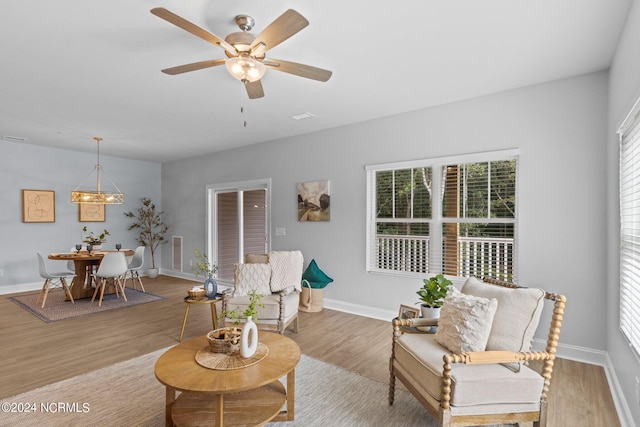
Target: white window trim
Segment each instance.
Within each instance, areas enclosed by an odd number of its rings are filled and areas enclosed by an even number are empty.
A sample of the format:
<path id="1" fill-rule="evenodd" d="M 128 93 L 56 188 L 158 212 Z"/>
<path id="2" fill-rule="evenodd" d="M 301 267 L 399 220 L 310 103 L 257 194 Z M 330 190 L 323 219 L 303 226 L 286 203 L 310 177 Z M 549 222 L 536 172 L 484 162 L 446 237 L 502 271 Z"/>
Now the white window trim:
<path id="1" fill-rule="evenodd" d="M 375 172 L 390 170 L 426 167 L 432 167 L 432 210 L 433 216 L 440 215 L 442 201 L 440 197 L 441 179 L 440 173 L 434 173 L 444 165 L 451 164 L 476 163 L 505 160 L 518 158 L 520 154 L 520 149 L 501 150 L 431 158 L 370 165 L 365 165 L 367 187 L 366 196 L 366 234 L 365 271 L 369 273 L 416 278 L 424 278 L 424 273 L 382 270 L 378 269 L 373 260 L 373 240 L 376 234 L 376 222 L 374 205 L 376 200 L 375 187 Z M 430 256 L 441 260 L 442 255 L 441 244 L 442 226 L 443 222 L 440 218 L 430 223 L 430 238 L 434 244 L 429 244 Z M 518 212 L 519 198 L 519 161 L 518 163 L 518 172 L 516 176 L 516 193 L 518 197 L 516 201 L 516 212 Z M 516 246 L 513 266 L 514 276 L 517 277 L 518 265 L 517 244 Z M 512 221 L 515 225 L 514 236 L 517 242 L 518 236 L 518 222 L 517 217 Z M 473 222 L 475 219 L 460 219 L 460 222 Z M 487 222 L 482 219 L 477 222 Z"/>
<path id="2" fill-rule="evenodd" d="M 623 156 L 623 145 L 627 138 L 636 140 L 640 145 L 640 98 L 638 98 L 617 130 L 619 145 L 619 201 L 620 227 L 619 244 L 620 248 L 619 265 L 619 330 L 629 345 L 636 359 L 640 362 L 640 331 L 638 325 L 640 321 L 640 307 L 630 307 L 627 312 L 628 305 L 623 303 L 623 294 L 630 294 L 637 301 L 640 296 L 640 283 L 629 278 L 635 274 L 631 269 L 626 268 L 624 260 L 633 257 L 623 252 L 626 246 L 634 243 L 624 237 L 625 232 L 623 214 L 622 184 L 624 171 Z M 632 266 L 637 271 L 640 267 L 640 261 Z M 640 245 L 635 244 L 635 250 Z M 631 248 L 629 252 L 635 252 Z M 638 227 L 633 229 L 637 231 Z"/>

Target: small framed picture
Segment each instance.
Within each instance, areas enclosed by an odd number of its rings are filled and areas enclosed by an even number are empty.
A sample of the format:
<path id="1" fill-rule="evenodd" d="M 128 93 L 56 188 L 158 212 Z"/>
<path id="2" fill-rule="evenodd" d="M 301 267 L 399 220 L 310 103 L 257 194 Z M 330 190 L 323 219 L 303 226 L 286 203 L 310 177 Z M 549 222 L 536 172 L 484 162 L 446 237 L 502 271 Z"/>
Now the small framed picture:
<path id="1" fill-rule="evenodd" d="M 420 313 L 420 312 L 418 308 L 405 305 L 400 305 L 399 314 L 398 318 L 401 319 L 409 319 L 418 318 Z"/>
<path id="2" fill-rule="evenodd" d="M 25 223 L 40 223 L 55 222 L 55 192 L 52 190 L 34 190 L 24 189 L 22 192 L 22 221 Z"/>
<path id="3" fill-rule="evenodd" d="M 105 204 L 91 204 L 79 203 L 78 206 L 78 218 L 79 222 L 105 222 L 106 218 L 105 211 Z"/>

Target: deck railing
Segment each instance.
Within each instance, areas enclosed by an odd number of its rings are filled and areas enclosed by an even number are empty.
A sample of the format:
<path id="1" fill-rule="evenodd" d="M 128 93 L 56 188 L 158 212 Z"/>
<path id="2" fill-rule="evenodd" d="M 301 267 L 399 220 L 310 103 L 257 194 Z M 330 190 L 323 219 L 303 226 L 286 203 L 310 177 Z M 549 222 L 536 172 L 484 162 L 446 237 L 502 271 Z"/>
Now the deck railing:
<path id="1" fill-rule="evenodd" d="M 443 266 L 442 271 L 451 271 L 455 265 L 457 276 L 466 277 L 472 276 L 479 277 L 489 276 L 509 280 L 513 280 L 513 269 L 514 243 L 513 239 L 507 238 L 472 237 L 458 237 L 458 252 L 452 261 L 449 256 L 445 262 L 454 263 L 454 266 Z M 429 237 L 402 235 L 377 235 L 377 251 L 376 256 L 378 269 L 384 270 L 429 273 Z"/>

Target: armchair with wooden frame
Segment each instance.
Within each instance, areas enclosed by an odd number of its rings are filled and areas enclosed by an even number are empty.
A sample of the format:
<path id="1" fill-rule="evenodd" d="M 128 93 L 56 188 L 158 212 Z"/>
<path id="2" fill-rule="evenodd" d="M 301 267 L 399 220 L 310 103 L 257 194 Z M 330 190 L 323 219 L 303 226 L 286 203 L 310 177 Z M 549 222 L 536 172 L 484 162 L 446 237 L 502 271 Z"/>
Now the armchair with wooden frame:
<path id="1" fill-rule="evenodd" d="M 433 319 L 393 319 L 393 337 L 390 364 L 389 404 L 393 404 L 396 378 L 415 396 L 441 426 L 470 426 L 491 424 L 532 422 L 535 427 L 547 426 L 547 400 L 566 301 L 565 296 L 546 292 L 540 289 L 527 288 L 492 278 L 476 279 L 471 277 L 458 293 L 461 299 L 488 301 L 496 299 L 487 331 L 486 351 L 451 351 L 437 341 L 453 346 L 446 339 L 446 332 L 442 331 L 442 335 L 421 333 L 404 333 L 413 327 L 439 325 L 438 329 L 446 327 L 444 318 L 455 318 L 455 315 Z M 553 304 L 545 351 L 531 351 L 532 339 L 546 301 Z M 466 319 L 455 321 L 451 331 L 462 331 L 468 324 Z M 539 373 L 527 365 L 529 361 L 540 361 L 542 367 Z M 511 349 L 507 339 L 499 334 L 511 335 Z M 477 336 L 476 331 L 471 331 L 471 335 Z"/>
<path id="2" fill-rule="evenodd" d="M 256 324 L 259 329 L 276 331 L 281 334 L 291 325 L 294 332 L 299 331 L 298 310 L 303 264 L 303 254 L 299 251 L 274 251 L 267 254 L 246 254 L 245 263 L 234 265 L 234 290 L 223 294 L 222 309 L 223 314 L 236 310 L 242 314 L 250 303 L 248 292 L 254 289 L 261 297 L 261 304 L 257 309 L 257 319 Z M 233 324 L 233 320 L 226 315 L 224 321 L 227 326 Z"/>

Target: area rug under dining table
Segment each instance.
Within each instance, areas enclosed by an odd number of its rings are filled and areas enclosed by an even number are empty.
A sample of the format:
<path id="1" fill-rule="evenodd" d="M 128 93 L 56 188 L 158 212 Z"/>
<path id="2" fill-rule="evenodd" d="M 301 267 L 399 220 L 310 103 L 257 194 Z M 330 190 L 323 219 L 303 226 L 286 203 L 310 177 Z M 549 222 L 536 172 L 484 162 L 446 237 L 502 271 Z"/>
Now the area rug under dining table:
<path id="1" fill-rule="evenodd" d="M 51 291 L 47 297 L 45 307 L 41 309 L 40 304 L 36 303 L 39 291 L 35 293 L 11 297 L 7 298 L 42 320 L 47 323 L 86 315 L 111 310 L 133 306 L 162 300 L 167 298 L 161 296 L 136 290 L 137 289 L 126 288 L 125 292 L 127 299 L 125 302 L 121 295 L 118 299 L 115 294 L 109 294 L 105 295 L 101 306 L 99 308 L 97 298 L 92 303 L 90 298 L 77 299 L 74 304 L 69 301 L 65 301 L 65 295 L 61 290 Z"/>

